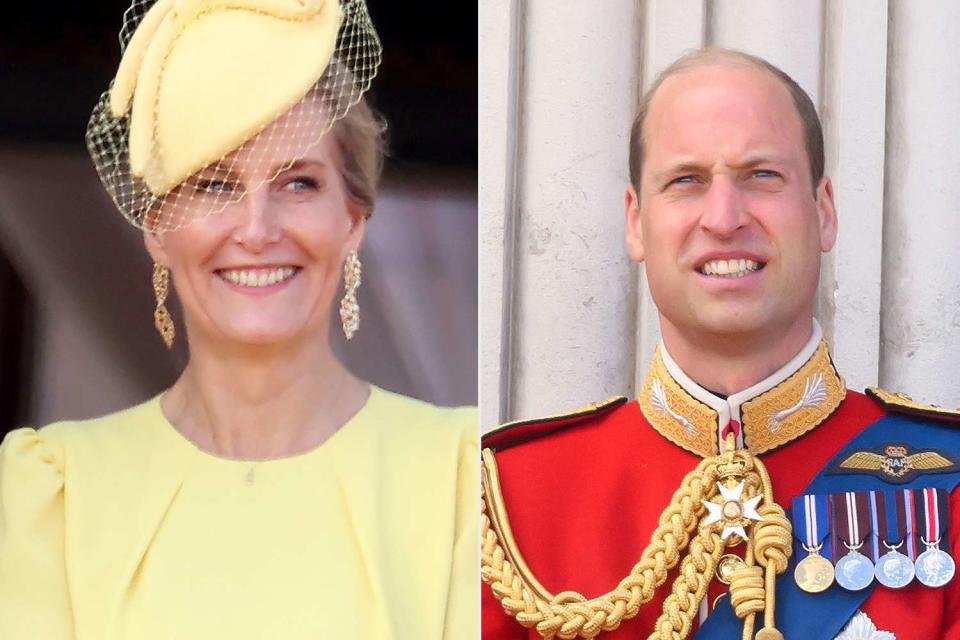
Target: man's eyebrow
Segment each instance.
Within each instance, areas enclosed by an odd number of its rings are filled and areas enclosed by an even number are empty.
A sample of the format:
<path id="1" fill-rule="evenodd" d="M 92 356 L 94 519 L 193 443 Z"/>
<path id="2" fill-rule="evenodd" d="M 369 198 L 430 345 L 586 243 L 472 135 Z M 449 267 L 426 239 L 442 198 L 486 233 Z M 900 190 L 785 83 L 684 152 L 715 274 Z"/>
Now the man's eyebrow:
<path id="1" fill-rule="evenodd" d="M 742 169 L 747 169 L 766 164 L 771 164 L 784 165 L 784 160 L 775 154 L 757 154 L 755 155 L 749 156 L 742 161 L 732 165 L 733 168 Z"/>
<path id="2" fill-rule="evenodd" d="M 684 161 L 676 164 L 671 165 L 664 169 L 653 174 L 653 178 L 654 182 L 659 182 L 668 176 L 689 173 L 695 173 L 703 171 L 703 165 L 690 161 Z"/>
<path id="3" fill-rule="evenodd" d="M 654 182 L 659 182 L 669 176 L 700 172 L 705 170 L 705 165 L 692 161 L 681 161 L 653 174 L 653 178 Z M 733 169 L 749 169 L 760 165 L 767 164 L 784 165 L 784 160 L 775 154 L 764 153 L 749 156 L 742 160 L 730 165 Z"/>

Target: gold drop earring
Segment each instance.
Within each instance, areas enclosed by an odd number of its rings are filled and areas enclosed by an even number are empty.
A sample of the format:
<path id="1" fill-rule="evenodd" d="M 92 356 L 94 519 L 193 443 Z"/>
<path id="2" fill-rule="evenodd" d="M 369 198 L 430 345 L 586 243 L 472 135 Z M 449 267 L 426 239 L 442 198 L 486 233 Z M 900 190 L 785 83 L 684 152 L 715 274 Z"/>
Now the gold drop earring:
<path id="1" fill-rule="evenodd" d="M 156 302 L 154 313 L 155 326 L 168 349 L 172 347 L 176 331 L 172 317 L 165 305 L 169 290 L 169 269 L 155 262 L 152 281 Z"/>
<path id="2" fill-rule="evenodd" d="M 356 295 L 356 291 L 361 282 L 362 265 L 355 250 L 351 250 L 346 257 L 343 270 L 345 290 L 340 306 L 340 315 L 344 334 L 347 340 L 351 340 L 360 323 L 359 307 Z"/>

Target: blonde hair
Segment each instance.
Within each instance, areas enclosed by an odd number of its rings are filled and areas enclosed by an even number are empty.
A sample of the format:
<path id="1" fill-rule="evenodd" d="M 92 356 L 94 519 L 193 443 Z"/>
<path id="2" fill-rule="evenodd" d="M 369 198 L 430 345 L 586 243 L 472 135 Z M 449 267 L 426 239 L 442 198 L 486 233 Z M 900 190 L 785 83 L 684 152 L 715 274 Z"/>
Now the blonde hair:
<path id="1" fill-rule="evenodd" d="M 334 123 L 331 132 L 337 145 L 340 156 L 340 171 L 349 195 L 355 204 L 364 211 L 364 217 L 369 218 L 374 209 L 378 184 L 382 172 L 386 148 L 386 122 L 370 107 L 365 99 L 361 98 L 343 117 Z"/>

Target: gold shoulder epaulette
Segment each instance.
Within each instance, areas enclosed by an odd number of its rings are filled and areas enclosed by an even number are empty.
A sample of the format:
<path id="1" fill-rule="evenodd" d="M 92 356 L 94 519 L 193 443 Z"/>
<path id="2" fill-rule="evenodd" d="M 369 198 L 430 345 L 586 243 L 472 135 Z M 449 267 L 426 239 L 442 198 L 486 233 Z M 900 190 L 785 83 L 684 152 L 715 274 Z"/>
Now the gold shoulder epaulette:
<path id="1" fill-rule="evenodd" d="M 485 434 L 482 439 L 484 448 L 493 448 L 498 449 L 532 439 L 551 432 L 556 428 L 563 428 L 587 418 L 603 414 L 627 402 L 628 398 L 621 396 L 615 396 L 602 401 L 590 403 L 569 411 L 535 418 L 515 420 L 501 425 Z"/>
<path id="2" fill-rule="evenodd" d="M 892 392 L 875 387 L 866 388 L 866 394 L 874 400 L 889 412 L 914 416 L 931 418 L 932 419 L 960 424 L 960 409 L 950 409 L 931 404 L 924 404 L 916 402 L 907 394 L 899 392 Z"/>

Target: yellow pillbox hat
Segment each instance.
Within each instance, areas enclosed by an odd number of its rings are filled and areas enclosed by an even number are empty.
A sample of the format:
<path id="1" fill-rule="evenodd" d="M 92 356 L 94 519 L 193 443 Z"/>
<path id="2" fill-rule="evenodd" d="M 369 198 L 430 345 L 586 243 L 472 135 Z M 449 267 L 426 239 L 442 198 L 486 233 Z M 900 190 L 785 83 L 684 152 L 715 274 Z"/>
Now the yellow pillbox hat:
<path id="1" fill-rule="evenodd" d="M 146 13 L 128 43 L 109 94 L 109 108 L 116 119 L 129 114 L 129 162 L 131 174 L 143 180 L 155 197 L 164 195 L 193 174 L 234 151 L 301 100 L 316 83 L 330 63 L 343 17 L 338 0 L 159 0 Z"/>

